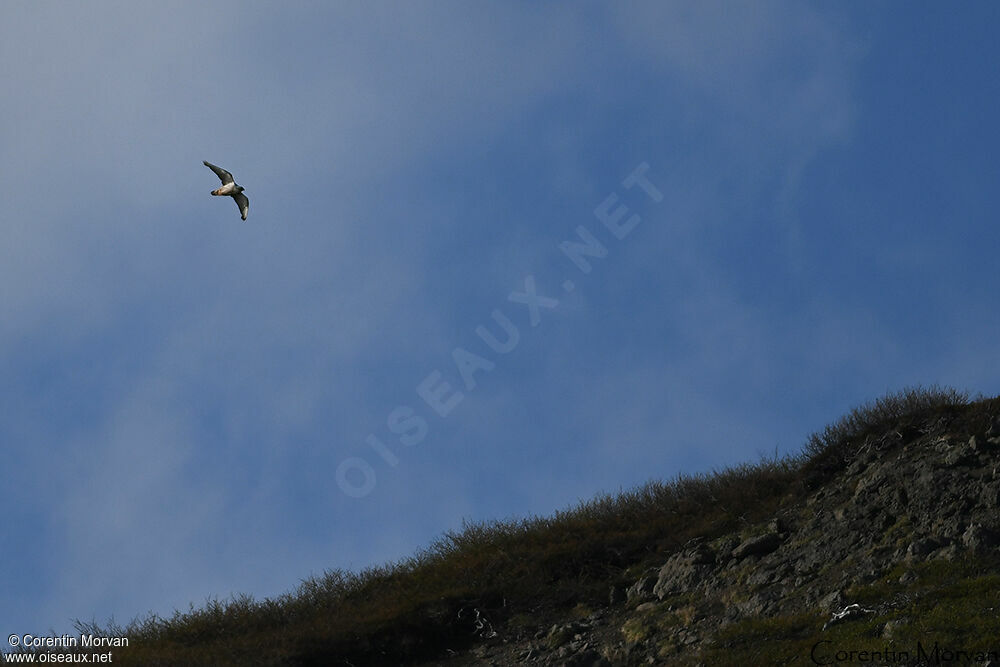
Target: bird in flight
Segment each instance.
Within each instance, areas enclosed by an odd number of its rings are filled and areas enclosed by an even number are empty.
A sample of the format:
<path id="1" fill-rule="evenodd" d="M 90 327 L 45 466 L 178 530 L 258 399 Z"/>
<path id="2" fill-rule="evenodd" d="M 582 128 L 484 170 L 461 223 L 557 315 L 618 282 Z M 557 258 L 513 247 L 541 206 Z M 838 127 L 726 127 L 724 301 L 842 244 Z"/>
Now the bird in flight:
<path id="1" fill-rule="evenodd" d="M 235 183 L 233 176 L 229 171 L 203 160 L 204 165 L 208 167 L 221 179 L 222 183 L 221 187 L 210 193 L 215 196 L 231 196 L 237 204 L 241 213 L 242 220 L 246 220 L 248 215 L 249 203 L 248 198 L 243 194 L 244 188 Z"/>

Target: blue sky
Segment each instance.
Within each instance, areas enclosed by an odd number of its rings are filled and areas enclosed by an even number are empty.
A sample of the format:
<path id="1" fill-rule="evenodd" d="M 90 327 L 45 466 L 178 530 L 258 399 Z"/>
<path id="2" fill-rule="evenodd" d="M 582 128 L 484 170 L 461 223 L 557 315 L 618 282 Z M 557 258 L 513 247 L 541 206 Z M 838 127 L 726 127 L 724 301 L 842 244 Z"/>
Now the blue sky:
<path id="1" fill-rule="evenodd" d="M 406 556 L 463 522 L 548 514 L 598 494 L 799 449 L 807 436 L 861 402 L 908 385 L 941 383 L 989 395 L 1000 393 L 995 284 L 999 243 L 997 4 L 866 3 L 407 3 L 38 3 L 0 5 L 0 438 L 0 503 L 6 520 L 0 555 L 0 627 L 10 633 L 66 631 L 74 619 L 121 622 L 239 593 L 275 596 L 330 568 L 358 569 Z M 245 224 L 232 201 L 208 196 L 218 183 L 202 159 L 230 168 L 251 199 Z M 560 248 L 580 226 L 608 251 L 584 275 Z M 443 418 L 421 397 L 417 387 L 434 373 L 465 397 Z M 518 332 L 513 350 L 494 353 L 475 332 L 482 325 L 502 339 L 495 310 Z M 594 214 L 623 205 L 641 220 L 620 240 Z M 533 326 L 522 294 L 529 276 L 546 302 Z M 469 391 L 452 358 L 458 348 L 476 365 Z M 623 182 L 641 166 L 662 200 Z M 390 466 L 367 441 L 371 434 L 387 448 Z"/>

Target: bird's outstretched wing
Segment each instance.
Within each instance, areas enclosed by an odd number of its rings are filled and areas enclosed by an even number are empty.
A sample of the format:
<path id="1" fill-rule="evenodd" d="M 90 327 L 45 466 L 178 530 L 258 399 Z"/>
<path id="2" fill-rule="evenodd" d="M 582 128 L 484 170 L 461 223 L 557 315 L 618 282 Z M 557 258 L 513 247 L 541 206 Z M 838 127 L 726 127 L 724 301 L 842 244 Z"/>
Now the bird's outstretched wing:
<path id="1" fill-rule="evenodd" d="M 249 203 L 248 199 L 243 193 L 237 193 L 232 195 L 238 206 L 241 213 L 242 220 L 246 220 L 248 215 Z"/>
<path id="2" fill-rule="evenodd" d="M 203 160 L 203 164 L 211 169 L 221 180 L 223 185 L 234 183 L 234 179 L 231 173 L 222 168 Z"/>

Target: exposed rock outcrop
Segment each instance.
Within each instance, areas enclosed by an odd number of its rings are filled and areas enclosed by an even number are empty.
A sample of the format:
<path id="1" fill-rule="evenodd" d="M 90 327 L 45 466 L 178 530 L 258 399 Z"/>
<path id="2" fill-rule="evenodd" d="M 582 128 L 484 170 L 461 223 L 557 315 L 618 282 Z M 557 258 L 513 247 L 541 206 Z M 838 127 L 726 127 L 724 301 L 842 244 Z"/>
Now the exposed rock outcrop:
<path id="1" fill-rule="evenodd" d="M 662 565 L 642 571 L 631 583 L 612 588 L 608 606 L 577 621 L 560 624 L 528 641 L 500 637 L 476 655 L 438 663 L 499 665 L 516 664 L 603 666 L 662 664 L 714 664 L 708 652 L 725 644 L 727 628 L 748 620 L 803 619 L 801 633 L 812 633 L 819 641 L 851 624 L 866 624 L 879 642 L 905 635 L 916 620 L 902 612 L 923 593 L 920 584 L 929 565 L 981 559 L 983 573 L 1000 572 L 1000 416 L 994 416 L 982 433 L 953 430 L 947 420 L 890 427 L 855 444 L 839 473 L 784 505 L 767 521 L 730 533 L 698 539 L 663 557 Z M 882 589 L 903 588 L 884 599 L 857 601 L 858 592 Z M 978 655 L 999 664 L 990 653 Z M 999 605 L 984 613 L 1000 614 Z M 993 642 L 1000 651 L 1000 637 Z"/>

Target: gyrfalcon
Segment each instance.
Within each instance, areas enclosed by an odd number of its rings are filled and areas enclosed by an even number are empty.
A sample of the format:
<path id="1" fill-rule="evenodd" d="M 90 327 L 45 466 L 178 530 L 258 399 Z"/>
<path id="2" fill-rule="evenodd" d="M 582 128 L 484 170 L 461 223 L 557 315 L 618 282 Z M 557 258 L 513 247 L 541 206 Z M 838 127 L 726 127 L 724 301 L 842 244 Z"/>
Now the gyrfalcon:
<path id="1" fill-rule="evenodd" d="M 222 180 L 222 186 L 210 193 L 215 196 L 231 196 L 236 202 L 241 213 L 242 220 L 246 220 L 248 215 L 249 203 L 248 198 L 243 194 L 244 188 L 235 183 L 233 176 L 229 171 L 203 160 L 204 165 L 210 168 Z"/>

